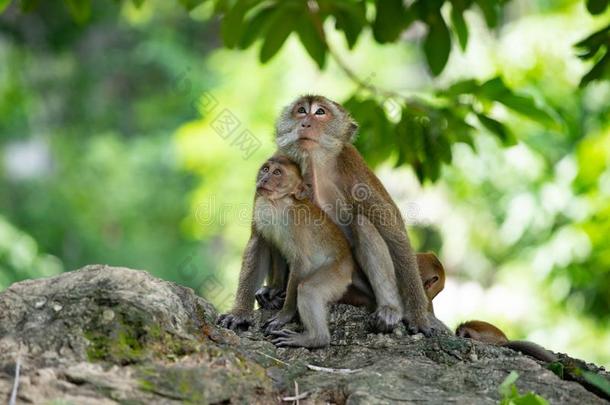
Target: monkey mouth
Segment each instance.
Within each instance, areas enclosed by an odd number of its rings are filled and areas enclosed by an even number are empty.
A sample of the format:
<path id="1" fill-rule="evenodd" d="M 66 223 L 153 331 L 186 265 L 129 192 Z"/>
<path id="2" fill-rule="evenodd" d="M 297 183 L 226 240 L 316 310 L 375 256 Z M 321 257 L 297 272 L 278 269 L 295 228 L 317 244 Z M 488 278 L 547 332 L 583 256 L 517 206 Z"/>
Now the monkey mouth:
<path id="1" fill-rule="evenodd" d="M 274 191 L 270 189 L 263 186 L 260 186 L 256 188 L 257 193 L 271 193 Z"/>
<path id="2" fill-rule="evenodd" d="M 318 140 L 309 137 L 303 136 L 302 136 L 298 138 L 298 141 L 309 141 L 315 143 L 319 143 Z"/>

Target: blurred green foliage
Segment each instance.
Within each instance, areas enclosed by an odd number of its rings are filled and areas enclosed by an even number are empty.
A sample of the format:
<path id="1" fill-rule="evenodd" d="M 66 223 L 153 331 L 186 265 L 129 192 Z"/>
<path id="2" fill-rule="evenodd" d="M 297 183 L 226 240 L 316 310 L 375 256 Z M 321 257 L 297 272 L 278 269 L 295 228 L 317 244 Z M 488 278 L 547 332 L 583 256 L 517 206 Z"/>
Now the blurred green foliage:
<path id="1" fill-rule="evenodd" d="M 488 289 L 500 284 L 524 289 L 539 306 L 524 324 L 511 318 L 493 320 L 517 338 L 536 328 L 546 330 L 549 341 L 559 324 L 571 336 L 560 344 L 603 362 L 610 362 L 610 348 L 594 350 L 610 337 L 610 126 L 610 42 L 608 0 L 525 1 L 461 0 L 366 0 L 270 1 L 248 0 L 112 1 L 66 0 L 63 6 L 35 0 L 0 1 L 0 180 L 0 290 L 18 280 L 49 275 L 97 262 L 147 269 L 161 277 L 191 286 L 225 309 L 231 298 L 221 287 L 235 281 L 242 247 L 248 234 L 253 174 L 262 159 L 274 150 L 270 132 L 279 107 L 301 92 L 318 91 L 340 100 L 352 113 L 362 128 L 355 144 L 372 166 L 406 179 L 413 173 L 425 190 L 438 191 L 451 210 L 437 221 L 410 229 L 417 249 L 437 251 L 448 264 L 450 275 L 464 284 L 475 282 Z M 262 145 L 245 159 L 235 139 L 214 131 L 219 113 L 229 111 Z M 470 72 L 473 58 L 484 67 Z M 365 76 L 366 70 L 384 74 Z"/>

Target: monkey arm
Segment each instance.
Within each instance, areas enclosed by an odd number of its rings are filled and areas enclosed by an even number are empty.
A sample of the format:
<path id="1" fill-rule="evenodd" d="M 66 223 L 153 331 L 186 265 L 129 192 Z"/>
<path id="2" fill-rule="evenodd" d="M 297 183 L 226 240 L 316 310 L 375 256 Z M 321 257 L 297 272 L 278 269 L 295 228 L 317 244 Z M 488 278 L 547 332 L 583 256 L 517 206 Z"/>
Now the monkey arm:
<path id="1" fill-rule="evenodd" d="M 425 293 L 423 284 L 419 273 L 417 260 L 409 241 L 404 222 L 398 208 L 392 203 L 388 203 L 378 199 L 377 214 L 370 218 L 386 244 L 393 263 L 396 280 L 405 311 L 405 319 L 409 325 L 409 332 L 414 333 L 421 332 L 428 336 L 431 332 L 429 321 L 427 316 L 429 303 Z"/>
<path id="2" fill-rule="evenodd" d="M 280 290 L 285 290 L 287 285 L 288 273 L 289 271 L 287 262 L 281 254 L 277 248 L 271 247 L 271 254 L 272 262 L 271 271 L 268 278 L 269 286 L 272 288 Z"/>
<path id="3" fill-rule="evenodd" d="M 244 252 L 234 306 L 229 313 L 221 315 L 217 322 L 224 327 L 231 329 L 235 329 L 246 326 L 252 323 L 251 316 L 254 305 L 255 293 L 258 288 L 262 283 L 269 269 L 271 257 L 269 244 L 254 230 Z"/>
<path id="4" fill-rule="evenodd" d="M 232 312 L 239 311 L 252 311 L 254 304 L 254 295 L 256 290 L 262 283 L 269 269 L 271 257 L 271 252 L 268 244 L 258 233 L 253 233 L 246 247 L 243 257 L 236 296 Z"/>

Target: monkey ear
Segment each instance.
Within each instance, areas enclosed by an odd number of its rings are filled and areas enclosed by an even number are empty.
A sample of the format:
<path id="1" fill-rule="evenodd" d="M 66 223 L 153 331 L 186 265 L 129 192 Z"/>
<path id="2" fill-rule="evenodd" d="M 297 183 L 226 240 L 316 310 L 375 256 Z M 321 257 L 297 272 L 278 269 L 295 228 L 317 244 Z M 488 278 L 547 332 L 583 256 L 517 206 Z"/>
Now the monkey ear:
<path id="1" fill-rule="evenodd" d="M 439 276 L 435 275 L 425 280 L 424 281 L 424 289 L 427 297 L 432 300 L 444 289 L 444 285 L 439 284 L 439 280 L 440 280 Z"/>
<path id="2" fill-rule="evenodd" d="M 298 200 L 311 199 L 313 195 L 313 190 L 310 184 L 301 183 L 298 187 L 294 194 L 294 197 Z"/>
<path id="3" fill-rule="evenodd" d="M 352 144 L 355 141 L 359 127 L 357 123 L 355 121 L 351 120 L 351 121 L 349 124 L 348 132 L 349 136 L 349 140 Z"/>

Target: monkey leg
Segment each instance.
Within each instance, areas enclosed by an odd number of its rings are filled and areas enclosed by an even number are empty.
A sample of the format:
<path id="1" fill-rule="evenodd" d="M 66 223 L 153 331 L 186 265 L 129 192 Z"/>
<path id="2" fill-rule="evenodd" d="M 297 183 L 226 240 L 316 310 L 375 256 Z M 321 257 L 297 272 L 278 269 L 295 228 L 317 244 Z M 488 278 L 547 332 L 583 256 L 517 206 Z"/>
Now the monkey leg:
<path id="1" fill-rule="evenodd" d="M 256 300 L 261 308 L 275 310 L 282 308 L 285 301 L 288 275 L 289 269 L 286 261 L 275 247 L 271 247 L 271 267 L 270 272 L 268 275 L 268 285 L 260 288 L 256 291 L 255 296 Z"/>
<path id="2" fill-rule="evenodd" d="M 386 243 L 374 225 L 364 215 L 357 215 L 352 225 L 354 236 L 354 255 L 360 267 L 368 279 L 375 297 L 377 308 L 373 315 L 373 326 L 378 331 L 387 333 L 393 331 L 402 320 L 403 312 L 392 259 Z"/>
<path id="3" fill-rule="evenodd" d="M 350 282 L 353 263 L 350 258 L 337 265 L 330 267 L 322 267 L 311 276 L 299 284 L 297 298 L 299 315 L 306 331 L 299 333 L 287 329 L 270 332 L 276 337 L 271 341 L 277 346 L 282 347 L 286 346 L 314 348 L 326 346 L 330 343 L 330 334 L 327 322 L 327 306 L 329 302 L 334 302 L 340 299 L 345 292 Z"/>
<path id="4" fill-rule="evenodd" d="M 356 306 L 363 306 L 368 308 L 369 310 L 374 311 L 376 307 L 374 294 L 366 277 L 360 269 L 357 269 L 352 276 L 352 282 L 344 295 L 340 299 L 339 303 Z"/>
<path id="5" fill-rule="evenodd" d="M 280 311 L 264 323 L 263 327 L 266 334 L 279 329 L 294 319 L 297 311 L 297 302 L 298 280 L 298 276 L 290 272 L 286 295 L 286 299 L 282 308 Z"/>

